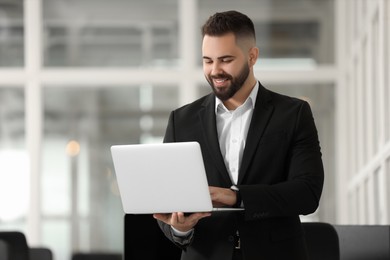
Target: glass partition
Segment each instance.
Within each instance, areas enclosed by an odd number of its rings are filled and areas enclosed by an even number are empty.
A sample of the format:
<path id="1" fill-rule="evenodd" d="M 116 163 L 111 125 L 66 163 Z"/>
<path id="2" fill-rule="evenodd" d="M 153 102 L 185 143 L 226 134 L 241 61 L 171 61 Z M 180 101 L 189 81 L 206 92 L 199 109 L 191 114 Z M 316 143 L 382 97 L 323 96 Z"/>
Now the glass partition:
<path id="1" fill-rule="evenodd" d="M 176 65 L 178 56 L 177 44 L 178 40 L 178 6 L 177 1 L 163 1 L 153 0 L 135 1 L 117 0 L 108 2 L 84 0 L 80 1 L 61 1 L 43 0 L 43 16 L 45 41 L 44 56 L 44 65 L 48 67 L 64 66 L 79 67 L 91 66 L 96 67 L 120 67 L 124 66 L 139 67 L 171 67 Z"/>
<path id="2" fill-rule="evenodd" d="M 288 0 L 265 0 L 255 1 L 247 0 L 241 1 L 225 0 L 215 1 L 199 0 L 199 29 L 208 18 L 208 17 L 216 12 L 231 10 L 236 10 L 245 13 L 251 18 L 254 23 L 256 32 L 257 44 L 260 50 L 260 59 L 256 66 L 260 68 L 265 67 L 277 68 L 284 67 L 305 68 L 320 65 L 334 63 L 334 0 L 296 0 L 292 1 Z"/>
<path id="3" fill-rule="evenodd" d="M 260 54 L 256 67 L 256 73 L 270 67 L 283 74 L 284 68 L 303 68 L 327 65 L 334 66 L 333 0 L 244 0 L 240 1 L 228 0 L 207 1 L 203 0 L 149 0 L 137 1 L 115 0 L 41 0 L 0 0 L 0 134 L 0 164 L 3 168 L 0 173 L 0 228 L 25 230 L 29 189 L 31 184 L 34 199 L 40 199 L 40 205 L 30 215 L 29 223 L 34 229 L 26 232 L 34 243 L 48 247 L 54 252 L 56 260 L 69 260 L 73 251 L 123 251 L 123 216 L 109 149 L 114 144 L 158 142 L 162 140 L 170 111 L 183 103 L 196 98 L 195 93 L 207 94 L 211 91 L 201 74 L 201 47 L 200 27 L 209 16 L 217 11 L 236 9 L 249 15 L 255 23 Z M 272 86 L 267 88 L 310 100 L 319 130 L 327 167 L 333 170 L 333 84 L 323 85 L 317 83 L 302 85 L 300 79 L 294 78 L 290 85 Z M 108 86 L 111 76 L 124 71 L 121 67 L 140 70 L 140 75 L 161 68 L 178 75 L 167 80 L 166 75 L 150 73 L 154 81 L 162 85 L 131 85 L 144 80 L 139 78 L 125 78 L 119 81 L 122 86 Z M 24 46 L 24 15 L 35 15 L 42 18 L 42 46 Z M 192 65 L 192 55 L 180 55 L 179 44 L 187 41 L 196 42 L 195 52 L 199 58 L 199 67 L 186 66 L 178 67 L 178 62 Z M 24 64 L 24 49 L 42 51 L 43 64 L 30 70 Z M 328 215 L 335 214 L 333 204 L 328 203 L 334 196 L 334 192 L 326 191 L 330 200 L 325 196 L 319 214 L 321 220 L 333 220 Z M 25 133 L 42 133 L 42 140 L 35 140 L 38 153 L 27 154 Z M 110 70 L 98 70 L 105 82 L 93 82 L 94 77 L 85 75 L 96 68 L 110 68 Z M 25 97 L 23 86 L 35 86 L 37 92 Z M 28 158 L 40 158 L 39 167 L 29 167 Z M 19 192 L 17 207 L 6 200 L 15 193 Z M 41 111 L 26 111 L 25 98 L 29 103 Z M 41 179 L 30 183 L 30 170 Z M 38 124 L 25 124 L 27 112 L 31 112 L 28 123 L 38 119 Z M 196 8 L 186 8 L 186 4 L 194 4 Z M 44 119 L 40 125 L 40 112 Z M 192 91 L 202 85 L 198 92 Z M 333 174 L 326 179 L 331 182 Z M 18 185 L 20 189 L 9 189 Z M 35 41 L 25 41 L 33 45 Z"/>
<path id="4" fill-rule="evenodd" d="M 170 111 L 178 105 L 178 87 L 144 85 L 139 86 L 102 88 L 52 87 L 46 87 L 43 92 L 44 100 L 44 129 L 42 175 L 43 242 L 53 248 L 62 255 L 69 255 L 69 248 L 83 250 L 117 251 L 122 253 L 123 241 L 123 212 L 117 187 L 110 151 L 110 146 L 116 144 L 144 143 L 149 142 L 161 142 L 164 134 Z"/>
<path id="5" fill-rule="evenodd" d="M 24 22 L 23 13 L 23 0 L 14 0 L 12 1 L 0 1 L 0 67 L 19 67 L 23 66 L 24 60 L 24 27 L 23 20 Z"/>
<path id="6" fill-rule="evenodd" d="M 26 149 L 25 130 L 25 106 L 24 89 L 15 87 L 9 88 L 5 87 L 0 89 L 0 181 L 0 230 L 11 229 L 24 231 L 26 228 L 26 216 L 28 211 L 29 195 L 29 167 L 28 154 Z"/>

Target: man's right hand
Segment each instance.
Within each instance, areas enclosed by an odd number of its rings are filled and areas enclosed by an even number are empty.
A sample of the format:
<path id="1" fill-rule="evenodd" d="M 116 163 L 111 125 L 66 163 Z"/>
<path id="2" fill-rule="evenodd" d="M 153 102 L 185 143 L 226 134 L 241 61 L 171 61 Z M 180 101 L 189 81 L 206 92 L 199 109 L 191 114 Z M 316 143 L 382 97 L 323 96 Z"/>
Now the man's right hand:
<path id="1" fill-rule="evenodd" d="M 205 217 L 211 216 L 211 213 L 207 212 L 201 212 L 193 213 L 189 215 L 185 214 L 182 212 L 177 212 L 173 213 L 159 213 L 153 214 L 153 217 L 173 227 L 177 230 L 182 232 L 186 232 L 191 230 L 197 224 L 199 220 Z"/>

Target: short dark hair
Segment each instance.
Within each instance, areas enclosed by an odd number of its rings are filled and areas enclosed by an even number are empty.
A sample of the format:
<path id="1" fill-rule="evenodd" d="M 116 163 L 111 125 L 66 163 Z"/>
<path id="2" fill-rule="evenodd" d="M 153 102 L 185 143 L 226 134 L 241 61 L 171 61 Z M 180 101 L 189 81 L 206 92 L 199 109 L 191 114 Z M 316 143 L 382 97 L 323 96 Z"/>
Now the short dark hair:
<path id="1" fill-rule="evenodd" d="M 209 18 L 202 27 L 202 36 L 208 35 L 211 36 L 222 36 L 228 33 L 233 33 L 237 38 L 248 37 L 256 39 L 254 25 L 252 21 L 248 16 L 237 11 L 230 11 L 222 12 L 218 13 L 218 12 L 211 16 Z"/>

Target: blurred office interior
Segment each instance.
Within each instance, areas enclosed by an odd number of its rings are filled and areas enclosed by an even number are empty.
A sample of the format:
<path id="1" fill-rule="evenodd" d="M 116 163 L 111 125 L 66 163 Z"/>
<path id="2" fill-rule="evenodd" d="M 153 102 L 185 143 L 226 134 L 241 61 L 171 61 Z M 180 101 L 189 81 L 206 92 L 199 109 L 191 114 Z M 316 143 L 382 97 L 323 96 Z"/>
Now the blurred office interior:
<path id="1" fill-rule="evenodd" d="M 69 259 L 73 251 L 92 251 L 123 252 L 123 215 L 109 148 L 114 144 L 162 142 L 169 111 L 210 92 L 202 72 L 200 25 L 215 12 L 235 9 L 247 14 L 255 23 L 260 57 L 256 66 L 256 77 L 269 89 L 307 100 L 312 108 L 320 137 L 326 176 L 321 206 L 314 214 L 302 217 L 302 221 L 322 221 L 337 224 L 390 224 L 390 135 L 390 1 L 386 0 L 167 0 L 147 0 L 139 1 L 117 0 L 0 0 L 0 230 L 22 230 L 31 245 L 43 245 L 52 249 L 57 260 Z"/>

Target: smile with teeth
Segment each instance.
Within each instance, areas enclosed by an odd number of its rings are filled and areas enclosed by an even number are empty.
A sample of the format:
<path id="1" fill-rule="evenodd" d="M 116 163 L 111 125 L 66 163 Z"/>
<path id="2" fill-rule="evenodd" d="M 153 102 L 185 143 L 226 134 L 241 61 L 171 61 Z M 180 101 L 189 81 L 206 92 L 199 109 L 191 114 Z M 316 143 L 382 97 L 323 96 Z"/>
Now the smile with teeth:
<path id="1" fill-rule="evenodd" d="M 222 83 L 228 80 L 225 78 L 223 79 L 215 79 L 215 82 L 220 83 Z"/>
<path id="2" fill-rule="evenodd" d="M 214 78 L 213 80 L 215 85 L 217 86 L 221 86 L 225 84 L 229 79 L 227 78 Z"/>

